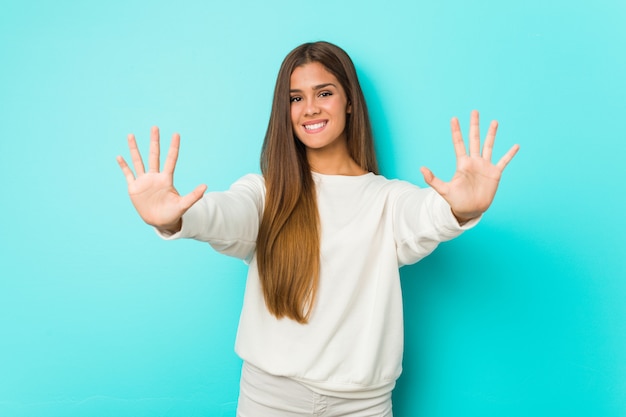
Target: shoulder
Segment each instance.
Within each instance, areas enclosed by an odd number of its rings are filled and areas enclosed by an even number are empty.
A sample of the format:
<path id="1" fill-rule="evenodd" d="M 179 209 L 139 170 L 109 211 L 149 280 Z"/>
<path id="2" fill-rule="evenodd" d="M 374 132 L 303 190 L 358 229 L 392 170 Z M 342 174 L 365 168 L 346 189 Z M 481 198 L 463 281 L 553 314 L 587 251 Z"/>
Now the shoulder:
<path id="1" fill-rule="evenodd" d="M 405 180 L 395 179 L 388 179 L 381 175 L 375 175 L 371 180 L 369 188 L 373 198 L 384 201 L 385 206 L 389 207 L 394 212 L 399 211 L 401 212 L 405 210 L 414 211 L 419 207 L 428 206 L 433 198 L 436 198 L 436 194 L 432 188 L 428 187 L 421 187 Z"/>
<path id="2" fill-rule="evenodd" d="M 404 180 L 396 179 L 389 179 L 382 175 L 375 175 L 373 174 L 369 176 L 369 185 L 390 194 L 401 194 L 407 192 L 423 190 L 423 189 L 416 185 Z"/>
<path id="3" fill-rule="evenodd" d="M 241 177 L 231 184 L 228 190 L 222 193 L 219 192 L 215 193 L 208 193 L 207 195 L 215 194 L 216 195 L 222 194 L 224 197 L 234 199 L 241 202 L 248 201 L 253 201 L 257 207 L 262 207 L 264 204 L 266 191 L 264 179 L 262 175 L 251 173 L 253 174 L 247 174 Z"/>
<path id="4" fill-rule="evenodd" d="M 235 184 L 240 183 L 260 183 L 264 184 L 264 179 L 262 175 L 257 173 L 249 173 L 245 175 L 244 175 L 238 179 L 235 183 Z"/>
<path id="5" fill-rule="evenodd" d="M 231 190 L 243 187 L 259 191 L 265 192 L 265 183 L 264 178 L 262 175 L 254 173 L 250 173 L 241 177 L 231 185 Z"/>

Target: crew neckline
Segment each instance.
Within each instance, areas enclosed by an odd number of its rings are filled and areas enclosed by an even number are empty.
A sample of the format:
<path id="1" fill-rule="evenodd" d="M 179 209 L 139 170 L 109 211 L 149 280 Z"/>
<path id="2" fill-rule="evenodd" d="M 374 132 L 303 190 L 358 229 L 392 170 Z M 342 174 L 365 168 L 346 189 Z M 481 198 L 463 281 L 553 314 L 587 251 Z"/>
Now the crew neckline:
<path id="1" fill-rule="evenodd" d="M 354 175 L 332 174 L 328 174 L 320 173 L 315 171 L 311 171 L 312 175 L 315 176 L 322 178 L 343 178 L 348 179 L 352 178 L 355 179 L 360 178 L 364 178 L 372 175 L 376 175 L 372 172 L 368 172 L 363 174 L 358 175 Z"/>

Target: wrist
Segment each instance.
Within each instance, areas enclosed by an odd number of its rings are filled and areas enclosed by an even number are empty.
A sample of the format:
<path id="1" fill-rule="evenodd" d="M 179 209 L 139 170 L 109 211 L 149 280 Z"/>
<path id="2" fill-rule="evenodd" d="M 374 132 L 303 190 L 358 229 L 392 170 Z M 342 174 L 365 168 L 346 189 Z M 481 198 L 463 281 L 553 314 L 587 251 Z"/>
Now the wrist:
<path id="1" fill-rule="evenodd" d="M 457 221 L 460 226 L 462 226 L 468 222 L 479 216 L 473 216 L 465 214 L 457 214 L 454 210 L 450 209 L 453 215 Z"/>
<path id="2" fill-rule="evenodd" d="M 182 218 L 180 218 L 176 223 L 168 225 L 158 226 L 156 227 L 158 231 L 162 233 L 167 235 L 171 235 L 179 232 L 182 228 Z"/>

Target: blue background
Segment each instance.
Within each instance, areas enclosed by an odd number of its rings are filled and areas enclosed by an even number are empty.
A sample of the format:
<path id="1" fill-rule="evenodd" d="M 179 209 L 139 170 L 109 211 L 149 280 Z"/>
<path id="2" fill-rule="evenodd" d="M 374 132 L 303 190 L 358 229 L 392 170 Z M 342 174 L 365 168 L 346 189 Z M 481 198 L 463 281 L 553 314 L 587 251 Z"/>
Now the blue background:
<path id="1" fill-rule="evenodd" d="M 466 133 L 470 110 L 481 110 L 483 133 L 491 118 L 500 120 L 496 156 L 518 142 L 522 149 L 507 169 L 495 202 L 478 227 L 441 247 L 426 260 L 402 270 L 406 318 L 405 370 L 394 394 L 396 416 L 586 416 L 623 417 L 626 413 L 626 187 L 624 115 L 626 110 L 626 2 L 619 0 L 601 0 L 584 5 L 565 1 L 328 1 L 113 1 L 101 2 L 8 0 L 0 13 L 0 178 L 2 191 L 0 243 L 0 416 L 100 416 L 235 416 L 240 363 L 233 349 L 246 272 L 245 264 L 216 254 L 206 245 L 191 241 L 163 242 L 136 215 L 127 197 L 124 179 L 115 161 L 116 154 L 127 156 L 126 133 L 135 132 L 146 154 L 151 125 L 160 125 L 166 144 L 175 130 L 183 139 L 175 183 L 184 194 L 201 182 L 221 191 L 243 174 L 258 171 L 258 157 L 270 110 L 272 90 L 280 63 L 287 52 L 302 42 L 327 39 L 345 48 L 356 63 L 371 110 L 383 173 L 424 185 L 418 168 L 425 164 L 446 180 L 455 171 L 448 120 L 457 114 Z"/>

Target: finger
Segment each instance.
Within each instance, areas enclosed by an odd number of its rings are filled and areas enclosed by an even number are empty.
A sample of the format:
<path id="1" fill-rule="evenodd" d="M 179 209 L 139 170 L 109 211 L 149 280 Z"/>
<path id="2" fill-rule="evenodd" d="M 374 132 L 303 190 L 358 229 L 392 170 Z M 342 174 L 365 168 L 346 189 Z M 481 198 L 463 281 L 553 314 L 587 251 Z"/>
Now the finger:
<path id="1" fill-rule="evenodd" d="M 131 183 L 135 178 L 135 177 L 132 171 L 126 162 L 123 157 L 119 156 L 118 155 L 116 159 L 126 179 L 127 183 Z"/>
<path id="2" fill-rule="evenodd" d="M 494 120 L 491 122 L 483 147 L 482 155 L 485 160 L 491 161 L 496 134 L 498 126 L 498 122 Z"/>
<path id="3" fill-rule="evenodd" d="M 143 163 L 139 150 L 137 146 L 135 136 L 132 134 L 128 134 L 128 144 L 130 152 L 132 164 L 137 175 L 141 175 L 145 173 L 145 169 Z"/>
<path id="4" fill-rule="evenodd" d="M 441 195 L 447 194 L 447 187 L 446 183 L 441 180 L 434 175 L 431 170 L 422 166 L 420 170 L 424 178 L 425 182 L 437 192 Z"/>
<path id="5" fill-rule="evenodd" d="M 479 115 L 478 111 L 474 110 L 471 112 L 470 123 L 469 135 L 469 139 L 470 157 L 480 157 L 480 148 Z"/>
<path id="6" fill-rule="evenodd" d="M 496 165 L 502 172 L 504 169 L 513 158 L 519 150 L 520 146 L 516 144 L 512 147 L 509 150 L 498 162 Z"/>
<path id="7" fill-rule="evenodd" d="M 175 133 L 172 138 L 167 156 L 164 165 L 163 172 L 173 175 L 175 168 L 179 152 L 180 140 L 180 134 Z"/>
<path id="8" fill-rule="evenodd" d="M 186 211 L 199 200 L 201 199 L 207 189 L 207 186 L 203 184 L 198 186 L 191 192 L 183 197 L 182 198 L 180 203 L 184 211 Z"/>
<path id="9" fill-rule="evenodd" d="M 159 138 L 159 131 L 158 127 L 154 126 L 151 130 L 151 135 L 149 155 L 149 172 L 159 172 L 160 147 Z"/>
<path id="10" fill-rule="evenodd" d="M 466 151 L 458 119 L 455 117 L 452 118 L 450 123 L 453 143 L 454 148 L 457 159 L 461 157 L 466 155 Z"/>

